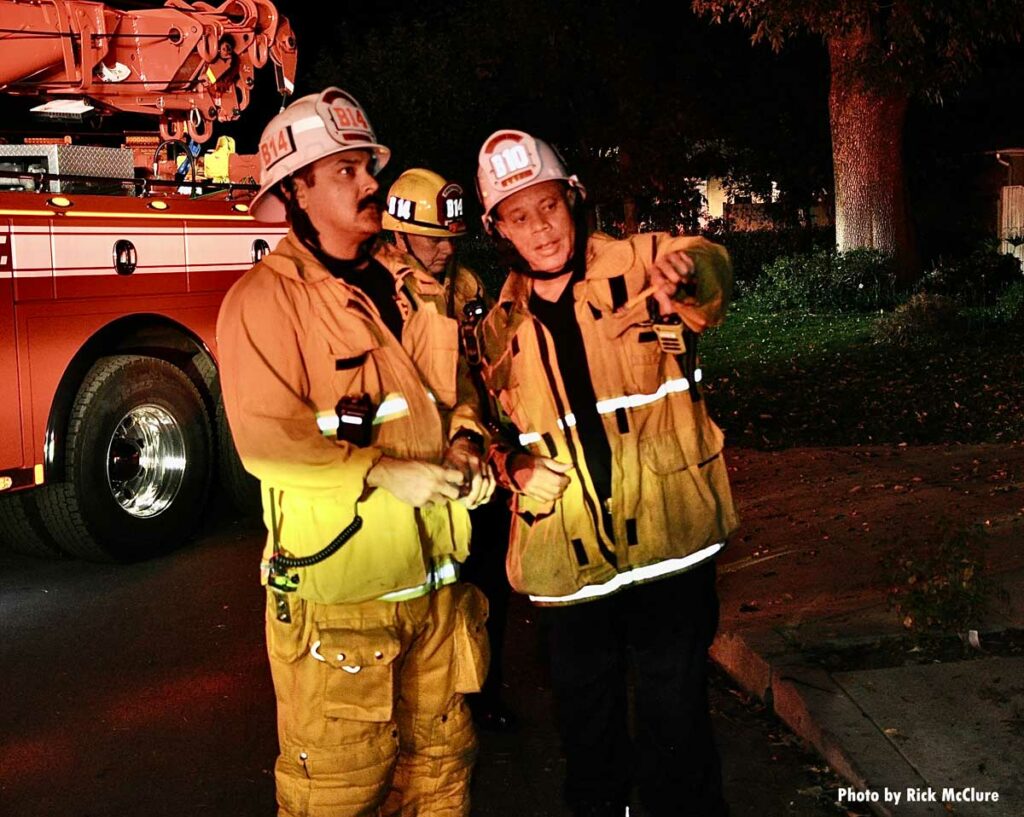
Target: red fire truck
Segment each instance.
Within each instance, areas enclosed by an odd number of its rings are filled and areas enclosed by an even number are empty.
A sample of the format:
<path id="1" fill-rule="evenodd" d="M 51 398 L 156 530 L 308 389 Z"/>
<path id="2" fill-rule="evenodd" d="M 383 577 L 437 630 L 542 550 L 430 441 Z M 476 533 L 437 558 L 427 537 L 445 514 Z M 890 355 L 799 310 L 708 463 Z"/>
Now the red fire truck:
<path id="1" fill-rule="evenodd" d="M 229 0 L 220 6 L 171 0 L 162 8 L 126 11 L 83 0 L 0 0 L 0 91 L 38 97 L 40 115 L 81 119 L 120 111 L 154 114 L 160 121 L 160 136 L 125 138 L 119 147 L 95 147 L 72 138 L 27 140 L 26 144 L 0 144 L 0 387 L 6 396 L 0 400 L 0 538 L 18 551 L 40 554 L 63 553 L 96 560 L 137 560 L 166 550 L 185 540 L 199 522 L 216 477 L 238 499 L 252 498 L 253 482 L 240 468 L 219 402 L 216 368 L 215 320 L 224 291 L 285 233 L 285 225 L 258 225 L 247 212 L 253 186 L 235 183 L 251 173 L 254 164 L 230 153 L 206 154 L 204 175 L 195 147 L 210 138 L 214 121 L 234 120 L 248 103 L 256 68 L 272 61 L 283 96 L 292 90 L 297 52 L 290 27 L 268 0 Z M 182 167 L 166 150 L 181 145 Z"/>

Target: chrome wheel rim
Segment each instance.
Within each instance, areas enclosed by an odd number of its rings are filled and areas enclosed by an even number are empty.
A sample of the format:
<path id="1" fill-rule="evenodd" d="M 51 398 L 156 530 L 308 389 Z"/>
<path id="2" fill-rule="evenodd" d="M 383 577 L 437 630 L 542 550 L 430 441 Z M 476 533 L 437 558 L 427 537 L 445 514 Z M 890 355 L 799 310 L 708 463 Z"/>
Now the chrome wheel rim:
<path id="1" fill-rule="evenodd" d="M 108 445 L 106 468 L 108 485 L 115 500 L 124 511 L 136 518 L 150 518 L 158 515 L 169 507 L 177 495 L 183 482 L 186 464 L 184 436 L 177 420 L 162 407 L 149 404 L 135 407 L 124 416 L 118 424 Z"/>

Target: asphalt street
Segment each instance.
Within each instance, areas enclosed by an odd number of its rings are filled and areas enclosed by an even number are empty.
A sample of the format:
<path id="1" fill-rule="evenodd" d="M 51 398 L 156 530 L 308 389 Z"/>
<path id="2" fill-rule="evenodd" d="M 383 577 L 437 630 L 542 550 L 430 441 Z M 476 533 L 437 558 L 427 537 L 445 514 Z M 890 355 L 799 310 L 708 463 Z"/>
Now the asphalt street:
<path id="1" fill-rule="evenodd" d="M 262 626 L 263 601 L 257 567 L 263 532 L 258 522 L 224 516 L 210 520 L 198 540 L 162 559 L 126 566 L 40 560 L 0 553 L 0 813 L 6 817 L 99 817 L 209 815 L 268 817 L 274 813 L 272 770 L 276 749 L 273 694 L 263 649 Z M 506 652 L 507 699 L 523 718 L 515 734 L 483 734 L 474 790 L 473 817 L 565 816 L 558 793 L 562 767 L 553 726 L 538 621 L 527 602 L 513 601 Z M 727 791 L 734 817 L 822 817 L 835 814 L 835 777 L 769 714 L 716 673 L 711 702 L 724 763 Z"/>

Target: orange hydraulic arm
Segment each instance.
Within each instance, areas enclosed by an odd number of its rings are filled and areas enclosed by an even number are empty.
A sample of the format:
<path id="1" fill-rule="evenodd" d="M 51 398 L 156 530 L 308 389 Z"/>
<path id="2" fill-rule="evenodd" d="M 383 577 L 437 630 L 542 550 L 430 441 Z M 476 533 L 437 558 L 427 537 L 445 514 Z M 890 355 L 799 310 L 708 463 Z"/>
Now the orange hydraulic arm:
<path id="1" fill-rule="evenodd" d="M 286 96 L 293 91 L 297 56 L 295 40 L 290 25 L 269 0 L 228 0 L 217 7 L 204 2 L 168 1 L 163 8 L 125 11 L 87 0 L 0 0 L 0 91 L 49 99 L 79 99 L 87 102 L 103 112 L 124 111 L 158 116 L 163 139 L 182 139 L 186 133 L 196 142 L 204 142 L 212 134 L 212 121 L 233 121 L 249 103 L 255 69 L 273 60 L 279 93 Z"/>

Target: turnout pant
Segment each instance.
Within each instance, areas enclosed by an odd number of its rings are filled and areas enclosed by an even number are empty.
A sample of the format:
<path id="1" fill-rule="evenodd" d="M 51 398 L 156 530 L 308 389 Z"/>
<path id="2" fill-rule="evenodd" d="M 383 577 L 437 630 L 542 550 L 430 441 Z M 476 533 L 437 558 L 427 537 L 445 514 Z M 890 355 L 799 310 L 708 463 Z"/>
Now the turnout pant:
<path id="1" fill-rule="evenodd" d="M 469 779 L 478 746 L 462 693 L 480 690 L 488 662 L 486 632 L 487 602 L 478 588 L 457 583 L 411 601 L 321 605 L 286 595 L 291 622 L 278 621 L 278 597 L 268 591 L 267 644 L 277 703 L 280 752 L 275 768 L 279 817 L 465 817 L 469 812 Z"/>
<path id="2" fill-rule="evenodd" d="M 559 728 L 567 764 L 565 796 L 576 815 L 591 817 L 623 817 L 633 784 L 637 785 L 641 803 L 653 817 L 719 817 L 728 813 L 722 797 L 720 761 L 713 737 L 707 698 L 707 653 L 719 621 L 714 562 L 708 562 L 682 574 L 631 587 L 607 598 L 547 610 L 551 656 L 551 673 Z M 631 739 L 628 721 L 627 669 L 631 663 L 635 689 L 635 737 Z"/>
<path id="3" fill-rule="evenodd" d="M 499 489 L 492 501 L 470 512 L 472 523 L 472 538 L 469 558 L 462 564 L 461 579 L 481 589 L 488 599 L 489 613 L 487 624 L 491 655 L 487 678 L 478 698 L 494 703 L 501 699 L 503 682 L 503 651 L 511 589 L 505 567 L 508 546 L 511 515 L 505 490 Z"/>

